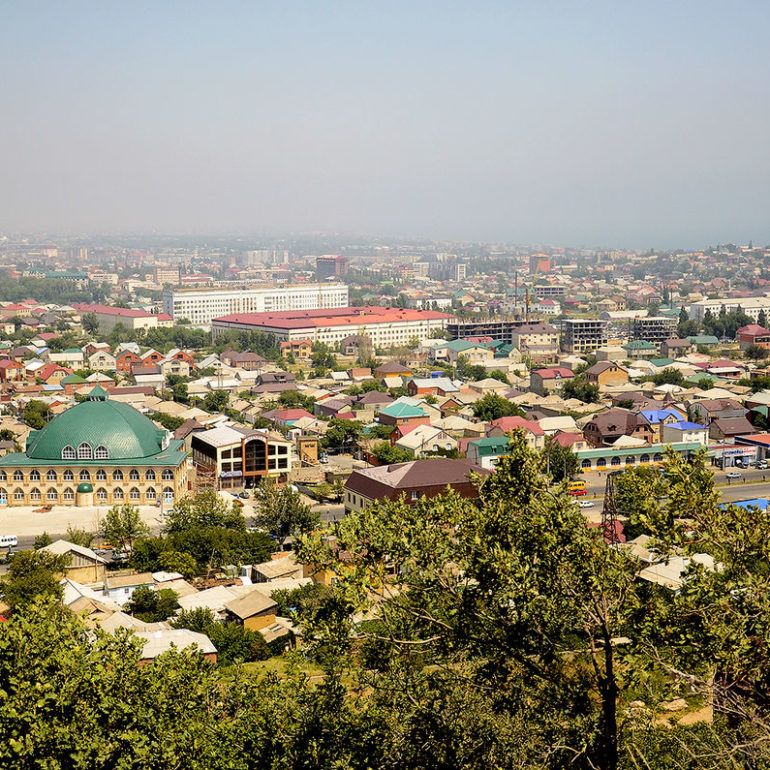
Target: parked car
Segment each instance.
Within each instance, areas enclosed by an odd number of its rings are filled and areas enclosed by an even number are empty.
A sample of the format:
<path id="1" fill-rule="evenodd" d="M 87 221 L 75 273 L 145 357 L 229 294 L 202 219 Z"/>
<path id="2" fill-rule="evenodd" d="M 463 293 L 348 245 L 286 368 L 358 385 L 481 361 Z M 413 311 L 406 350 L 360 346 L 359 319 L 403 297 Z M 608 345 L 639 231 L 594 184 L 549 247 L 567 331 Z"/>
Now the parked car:
<path id="1" fill-rule="evenodd" d="M 578 504 L 580 508 L 591 508 L 595 506 L 595 502 L 590 500 L 579 500 Z"/>
<path id="2" fill-rule="evenodd" d="M 741 473 L 736 471 L 730 471 L 726 473 L 726 478 L 730 480 L 733 480 L 740 479 L 743 477 Z"/>
<path id="3" fill-rule="evenodd" d="M 756 463 L 756 468 L 762 470 L 767 470 L 769 466 L 768 467 L 768 463 L 765 459 L 760 461 Z"/>

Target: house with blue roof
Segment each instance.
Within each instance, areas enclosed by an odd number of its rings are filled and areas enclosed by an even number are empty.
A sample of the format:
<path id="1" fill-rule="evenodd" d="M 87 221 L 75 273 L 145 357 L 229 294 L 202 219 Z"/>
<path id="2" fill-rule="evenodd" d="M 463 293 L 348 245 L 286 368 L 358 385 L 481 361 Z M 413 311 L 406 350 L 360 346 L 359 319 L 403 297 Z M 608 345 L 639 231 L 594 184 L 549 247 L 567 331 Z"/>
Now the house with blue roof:
<path id="1" fill-rule="evenodd" d="M 660 409 L 644 409 L 640 411 L 642 415 L 652 428 L 654 440 L 658 441 L 662 441 L 662 425 L 679 422 L 687 416 L 685 410 L 672 406 L 668 406 Z"/>
<path id="2" fill-rule="evenodd" d="M 705 425 L 680 419 L 674 422 L 665 422 L 660 425 L 662 443 L 698 443 L 706 447 L 708 441 L 709 428 Z"/>

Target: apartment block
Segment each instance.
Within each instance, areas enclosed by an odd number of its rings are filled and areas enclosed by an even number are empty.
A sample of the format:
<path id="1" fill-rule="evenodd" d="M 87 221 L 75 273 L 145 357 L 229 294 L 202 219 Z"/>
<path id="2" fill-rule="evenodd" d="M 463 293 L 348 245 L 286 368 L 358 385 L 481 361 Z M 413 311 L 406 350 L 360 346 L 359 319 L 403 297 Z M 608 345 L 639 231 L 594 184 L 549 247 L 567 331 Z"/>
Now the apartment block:
<path id="1" fill-rule="evenodd" d="M 607 322 L 599 319 L 565 319 L 562 324 L 562 347 L 564 351 L 574 354 L 580 354 L 593 352 L 598 348 L 606 346 L 608 342 L 607 329 Z"/>

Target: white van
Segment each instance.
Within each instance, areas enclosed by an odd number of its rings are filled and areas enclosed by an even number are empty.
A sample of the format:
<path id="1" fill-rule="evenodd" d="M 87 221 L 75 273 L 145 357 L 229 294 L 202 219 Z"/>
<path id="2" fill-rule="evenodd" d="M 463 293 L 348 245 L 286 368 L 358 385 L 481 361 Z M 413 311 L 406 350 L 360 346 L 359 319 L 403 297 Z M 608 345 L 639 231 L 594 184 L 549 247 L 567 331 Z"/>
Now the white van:
<path id="1" fill-rule="evenodd" d="M 16 535 L 0 535 L 0 548 L 5 548 L 16 547 L 18 544 L 18 539 Z"/>

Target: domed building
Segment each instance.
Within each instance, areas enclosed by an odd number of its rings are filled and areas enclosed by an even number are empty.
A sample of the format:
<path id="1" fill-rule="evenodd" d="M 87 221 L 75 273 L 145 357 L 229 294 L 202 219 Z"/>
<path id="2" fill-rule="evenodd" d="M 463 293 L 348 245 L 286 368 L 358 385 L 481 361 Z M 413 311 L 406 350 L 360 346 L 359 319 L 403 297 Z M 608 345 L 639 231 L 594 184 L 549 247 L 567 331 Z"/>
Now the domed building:
<path id="1" fill-rule="evenodd" d="M 169 504 L 187 492 L 187 456 L 181 441 L 173 440 L 168 432 L 127 404 L 109 399 L 107 392 L 97 386 L 86 400 L 65 411 L 40 430 L 30 432 L 25 451 L 0 457 L 0 505 L 108 505 L 128 503 L 142 505 Z"/>

